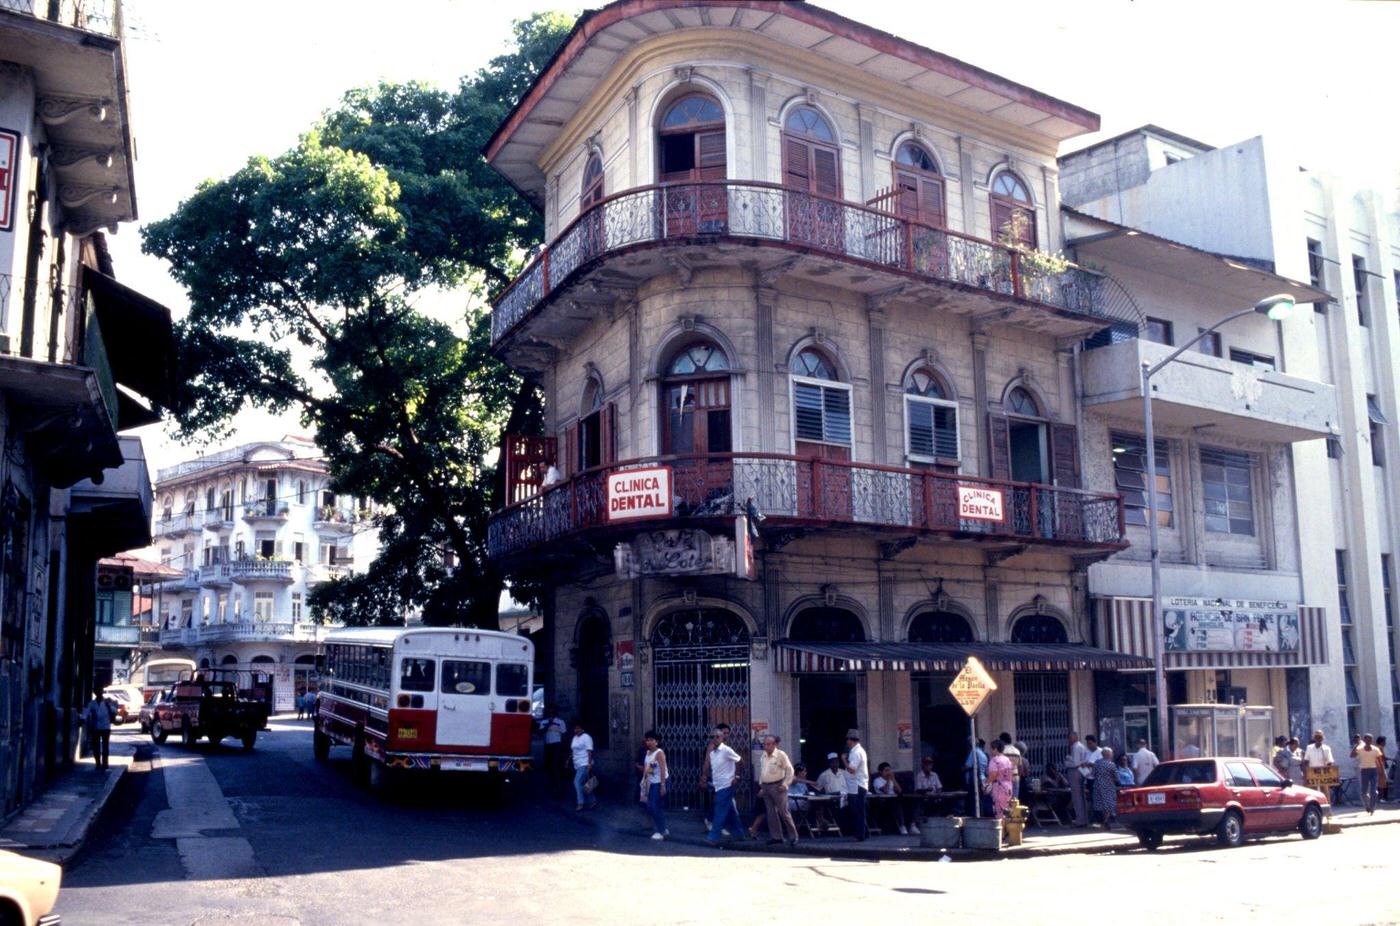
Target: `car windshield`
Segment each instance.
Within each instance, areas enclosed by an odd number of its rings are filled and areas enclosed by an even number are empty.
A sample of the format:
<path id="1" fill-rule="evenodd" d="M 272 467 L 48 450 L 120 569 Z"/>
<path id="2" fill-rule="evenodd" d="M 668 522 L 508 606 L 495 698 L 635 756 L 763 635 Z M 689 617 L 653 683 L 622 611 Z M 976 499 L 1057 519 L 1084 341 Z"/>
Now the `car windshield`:
<path id="1" fill-rule="evenodd" d="M 1176 762 L 1159 765 L 1144 782 L 1144 786 L 1181 785 L 1212 783 L 1216 782 L 1216 770 L 1214 761 L 1208 760 Z"/>

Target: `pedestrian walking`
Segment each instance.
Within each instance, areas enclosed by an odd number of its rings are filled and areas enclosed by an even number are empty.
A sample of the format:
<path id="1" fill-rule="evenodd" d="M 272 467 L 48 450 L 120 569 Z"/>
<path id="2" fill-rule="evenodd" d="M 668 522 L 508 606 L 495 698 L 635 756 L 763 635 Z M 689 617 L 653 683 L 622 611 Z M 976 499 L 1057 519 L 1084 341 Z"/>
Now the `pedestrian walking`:
<path id="1" fill-rule="evenodd" d="M 305 694 L 303 700 L 303 704 L 305 712 L 307 718 L 315 722 L 319 698 L 319 693 L 314 689 L 308 689 Z"/>
<path id="2" fill-rule="evenodd" d="M 998 820 L 1003 819 L 1013 796 L 1013 764 L 1004 754 L 1005 744 L 999 739 L 994 739 L 990 744 L 991 754 L 987 766 L 986 779 L 983 785 L 983 791 L 990 796 L 993 816 Z"/>
<path id="3" fill-rule="evenodd" d="M 730 726 L 726 723 L 719 723 L 715 727 L 711 737 L 707 744 L 701 766 L 700 786 L 702 791 L 702 802 L 706 805 L 703 812 L 705 832 L 711 828 L 714 812 L 714 792 L 710 782 L 711 754 L 719 743 L 727 743 L 731 732 Z M 731 835 L 727 829 L 723 829 L 721 835 L 727 836 Z M 713 733 L 718 732 L 718 739 Z"/>
<path id="4" fill-rule="evenodd" d="M 296 694 L 295 701 L 297 719 L 300 720 L 305 719 L 305 693 Z"/>
<path id="5" fill-rule="evenodd" d="M 1098 752 L 1098 756 L 1093 766 L 1092 799 L 1094 816 L 1101 818 L 1105 828 L 1110 828 L 1116 809 L 1118 782 L 1112 748 L 1102 747 Z"/>
<path id="6" fill-rule="evenodd" d="M 594 740 L 586 731 L 580 719 L 573 723 L 573 736 L 570 746 L 570 763 L 573 769 L 573 782 L 576 798 L 576 813 L 596 807 L 597 801 L 587 783 L 592 776 L 594 757 Z"/>
<path id="7" fill-rule="evenodd" d="M 789 847 L 797 845 L 797 831 L 789 809 L 788 790 L 795 777 L 795 771 L 786 753 L 778 747 L 781 738 L 774 735 L 764 736 L 759 779 L 769 834 L 768 844 L 773 845 L 784 841 Z"/>
<path id="8" fill-rule="evenodd" d="M 722 834 L 727 830 L 727 824 L 732 822 L 735 833 L 741 833 L 743 828 L 734 799 L 734 785 L 738 767 L 743 757 L 725 742 L 725 732 L 718 727 L 712 732 L 711 745 L 708 754 L 708 779 L 714 790 L 714 803 L 713 818 L 707 840 L 712 845 L 718 845 Z"/>
<path id="9" fill-rule="evenodd" d="M 657 734 L 653 731 L 648 731 L 644 736 L 646 751 L 641 786 L 647 806 L 652 818 L 654 831 L 651 838 L 655 840 L 664 840 L 669 833 L 664 814 L 664 801 L 666 794 L 669 772 L 664 751 L 660 748 Z"/>
<path id="10" fill-rule="evenodd" d="M 557 793 L 566 775 L 566 755 L 563 737 L 568 728 L 566 722 L 558 716 L 556 708 L 552 705 L 547 705 L 540 725 L 543 741 L 545 770 L 552 790 Z"/>
<path id="11" fill-rule="evenodd" d="M 1387 769 L 1387 737 L 1378 735 L 1375 740 L 1375 744 L 1380 753 L 1380 757 L 1378 781 L 1378 793 L 1381 799 L 1388 800 L 1392 797 L 1389 792 L 1390 783 L 1393 779 Z"/>
<path id="12" fill-rule="evenodd" d="M 1064 769 L 1070 791 L 1070 795 L 1074 826 L 1079 827 L 1087 826 L 1089 821 L 1084 792 L 1085 788 L 1083 773 L 1087 763 L 1088 749 L 1079 739 L 1077 733 L 1071 731 L 1068 736 L 1069 742 L 1069 751 L 1066 757 Z"/>
<path id="13" fill-rule="evenodd" d="M 985 750 L 986 744 L 984 740 L 978 739 L 974 742 L 970 737 L 967 742 L 970 750 L 964 765 L 965 789 L 967 795 L 966 807 L 968 815 L 975 812 L 975 802 L 980 801 L 984 815 L 991 815 L 990 799 L 980 784 L 985 781 L 987 765 L 989 760 Z"/>
<path id="14" fill-rule="evenodd" d="M 1022 781 L 1026 776 L 1023 771 L 1024 761 L 1021 750 L 1014 744 L 1011 735 L 1007 732 L 1003 732 L 999 735 L 999 739 L 1002 744 L 1002 753 L 1012 765 L 1012 793 L 1013 799 L 1019 799 Z"/>
<path id="15" fill-rule="evenodd" d="M 1141 785 L 1160 763 L 1158 757 L 1148 748 L 1148 744 L 1145 738 L 1140 738 L 1137 743 L 1137 751 L 1132 755 L 1131 765 L 1133 770 L 1135 783 Z"/>
<path id="16" fill-rule="evenodd" d="M 1364 808 L 1368 814 L 1374 814 L 1378 797 L 1378 788 L 1380 771 L 1383 766 L 1383 753 L 1375 747 L 1373 734 L 1364 734 L 1359 745 L 1352 748 L 1351 755 L 1357 765 L 1361 801 Z"/>
<path id="17" fill-rule="evenodd" d="M 117 713 L 117 706 L 114 701 L 106 697 L 100 692 L 94 692 L 92 699 L 84 710 L 83 719 L 86 723 L 89 747 L 97 768 L 105 771 L 109 765 L 110 738 L 112 723 Z"/>
<path id="18" fill-rule="evenodd" d="M 856 841 L 863 841 L 868 837 L 867 818 L 867 801 L 870 779 L 867 755 L 861 744 L 858 729 L 849 729 L 846 738 L 847 751 L 842 761 L 845 773 L 847 794 L 852 830 Z"/>

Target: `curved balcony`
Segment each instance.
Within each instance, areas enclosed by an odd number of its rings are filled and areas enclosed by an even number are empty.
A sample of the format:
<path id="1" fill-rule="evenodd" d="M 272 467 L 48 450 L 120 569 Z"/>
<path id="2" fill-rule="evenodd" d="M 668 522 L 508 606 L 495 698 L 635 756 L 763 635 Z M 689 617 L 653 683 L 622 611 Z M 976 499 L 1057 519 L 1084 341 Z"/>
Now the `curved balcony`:
<path id="1" fill-rule="evenodd" d="M 353 532 L 357 521 L 356 515 L 332 507 L 324 506 L 318 508 L 314 516 L 313 526 L 318 533 L 334 535 L 345 535 Z"/>
<path id="2" fill-rule="evenodd" d="M 199 530 L 201 525 L 192 511 L 178 514 L 163 515 L 156 520 L 154 534 L 175 539 Z"/>
<path id="3" fill-rule="evenodd" d="M 499 560 L 521 559 L 563 539 L 612 532 L 722 522 L 752 509 L 763 516 L 763 530 L 787 527 L 881 534 L 900 539 L 934 536 L 1006 549 L 1035 545 L 1069 548 L 1071 552 L 1110 554 L 1125 547 L 1121 496 L 1053 486 L 941 474 L 929 471 L 774 454 L 744 453 L 658 457 L 628 461 L 588 470 L 494 514 L 488 526 L 488 555 Z M 672 517 L 609 523 L 606 494 L 609 474 L 655 465 L 670 468 Z M 999 493 L 1000 518 L 968 517 L 969 494 L 979 489 Z"/>
<path id="4" fill-rule="evenodd" d="M 226 588 L 230 586 L 231 580 L 228 563 L 215 563 L 201 566 L 198 571 L 198 583 L 201 587 L 210 588 Z"/>
<path id="5" fill-rule="evenodd" d="M 777 261 L 792 257 L 793 251 L 817 260 L 814 277 L 831 279 L 831 259 L 862 271 L 842 279 L 854 289 L 876 295 L 901 284 L 932 285 L 946 292 L 951 288 L 975 296 L 965 311 L 987 310 L 997 304 L 1011 311 L 1007 318 L 1061 334 L 1081 334 L 1117 321 L 1137 324 L 1141 315 L 1124 289 L 1107 275 L 1072 265 L 1058 272 L 1040 255 L 921 223 L 861 204 L 819 196 L 769 183 L 733 180 L 643 186 L 611 196 L 585 211 L 530 263 L 493 304 L 492 344 L 498 347 L 530 325 L 555 295 L 602 258 L 674 245 L 700 244 L 709 252 L 726 243 L 747 246 L 746 263 L 762 261 L 766 248 Z"/>
<path id="6" fill-rule="evenodd" d="M 280 503 L 270 500 L 258 500 L 244 503 L 242 517 L 245 522 L 250 524 L 259 523 L 283 523 L 288 519 L 289 507 L 286 503 Z"/>

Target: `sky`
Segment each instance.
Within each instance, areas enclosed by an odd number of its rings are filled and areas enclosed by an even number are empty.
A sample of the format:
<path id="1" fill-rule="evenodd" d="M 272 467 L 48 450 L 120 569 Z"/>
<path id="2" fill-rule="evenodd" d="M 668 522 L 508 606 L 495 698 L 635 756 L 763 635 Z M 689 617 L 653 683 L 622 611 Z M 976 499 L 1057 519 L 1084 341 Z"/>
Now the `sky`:
<path id="1" fill-rule="evenodd" d="M 1400 3 L 1375 0 L 1098 0 L 949 2 L 937 0 L 822 0 L 817 5 L 906 38 L 1101 114 L 1103 132 L 1069 142 L 1065 151 L 1148 122 L 1220 146 L 1259 135 L 1286 136 L 1308 168 L 1346 175 L 1351 183 L 1393 191 L 1400 176 L 1400 120 L 1394 117 L 1394 42 L 1400 35 Z M 274 155 L 285 150 L 349 89 L 380 81 L 424 80 L 448 87 L 506 49 L 511 22 L 539 9 L 581 9 L 547 0 L 414 0 L 390 4 L 360 0 L 241 0 L 237 5 L 198 0 L 125 0 L 132 120 L 138 151 L 136 189 L 143 223 L 169 215 L 204 179 L 226 177 L 256 154 Z M 183 315 L 187 299 L 162 262 L 140 253 L 139 228 L 126 225 L 110 241 L 118 278 Z M 152 470 L 179 462 L 197 451 L 172 441 L 162 425 L 141 430 Z M 238 418 L 238 443 L 298 430 L 296 421 L 254 413 Z"/>

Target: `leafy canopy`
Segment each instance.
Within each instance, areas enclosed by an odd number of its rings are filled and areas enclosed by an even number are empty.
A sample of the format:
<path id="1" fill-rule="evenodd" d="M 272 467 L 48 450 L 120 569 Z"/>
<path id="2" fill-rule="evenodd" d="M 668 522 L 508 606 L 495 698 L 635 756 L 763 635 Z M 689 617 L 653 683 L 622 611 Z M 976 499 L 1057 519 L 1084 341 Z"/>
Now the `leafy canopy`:
<path id="1" fill-rule="evenodd" d="M 315 431 L 336 491 L 372 499 L 390 512 L 377 518 L 382 550 L 364 574 L 319 586 L 311 596 L 313 614 L 353 624 L 399 622 L 408 608 L 420 608 L 426 622 L 494 626 L 501 581 L 485 557 L 486 522 L 499 492 L 492 458 L 504 428 L 538 429 L 539 401 L 532 388 L 489 354 L 489 319 L 482 297 L 508 284 L 523 251 L 541 239 L 541 218 L 485 163 L 480 150 L 568 33 L 573 17 L 541 12 L 515 24 L 513 47 L 449 92 L 417 82 L 353 90 L 290 150 L 274 158 L 256 157 L 231 177 L 203 183 L 172 215 L 145 228 L 144 250 L 169 261 L 171 273 L 188 291 L 191 311 L 176 327 L 180 394 L 172 411 L 180 436 L 190 440 L 226 436 L 233 415 L 249 405 L 276 413 L 293 410 Z M 469 296 L 459 327 L 419 310 L 424 296 L 444 289 Z"/>

